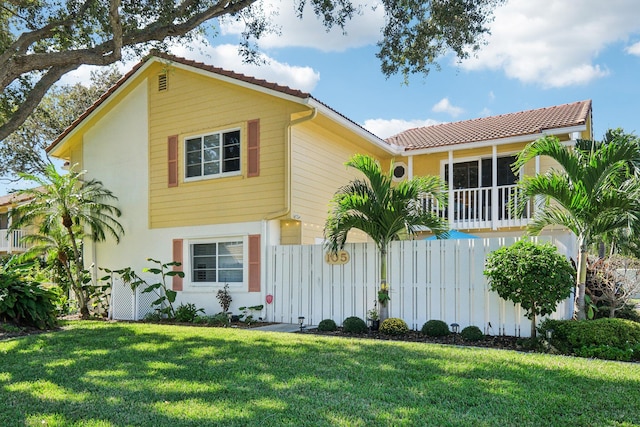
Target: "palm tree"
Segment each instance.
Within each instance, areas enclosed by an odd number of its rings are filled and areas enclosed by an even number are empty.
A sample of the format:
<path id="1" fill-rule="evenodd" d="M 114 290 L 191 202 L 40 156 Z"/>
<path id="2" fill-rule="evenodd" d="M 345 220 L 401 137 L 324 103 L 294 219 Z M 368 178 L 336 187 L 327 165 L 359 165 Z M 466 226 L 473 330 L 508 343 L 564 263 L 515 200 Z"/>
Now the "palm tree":
<path id="1" fill-rule="evenodd" d="M 21 174 L 21 178 L 34 183 L 38 187 L 19 191 L 17 193 L 29 196 L 30 201 L 13 209 L 11 229 L 15 229 L 32 226 L 42 238 L 30 237 L 26 239 L 43 244 L 41 248 L 55 249 L 58 257 L 64 268 L 68 281 L 76 296 L 82 317 L 86 319 L 89 315 L 87 291 L 83 286 L 86 282 L 87 276 L 82 257 L 82 241 L 84 237 L 96 241 L 104 241 L 109 234 L 118 242 L 125 230 L 115 218 L 121 215 L 120 209 L 105 202 L 117 198 L 97 180 L 82 181 L 85 171 L 77 172 L 72 167 L 67 174 L 61 175 L 52 164 L 45 169 L 44 177 L 31 174 Z M 68 250 L 62 250 L 63 247 L 70 247 L 71 259 Z"/>
<path id="2" fill-rule="evenodd" d="M 558 225 L 566 227 L 576 235 L 578 247 L 578 265 L 576 301 L 576 318 L 586 319 L 584 302 L 588 246 L 596 239 L 614 230 L 637 227 L 640 216 L 640 186 L 637 174 L 640 169 L 640 144 L 637 138 L 617 130 L 610 131 L 603 142 L 578 140 L 573 148 L 563 145 L 556 137 L 548 136 L 537 140 L 530 144 L 519 154 L 513 167 L 515 172 L 536 156 L 549 156 L 562 167 L 562 171 L 551 169 L 544 174 L 526 177 L 518 183 L 524 197 L 519 198 L 518 210 L 522 213 L 529 197 L 542 198 L 528 227 L 528 234 L 538 234 L 546 226 Z"/>
<path id="3" fill-rule="evenodd" d="M 380 319 L 384 320 L 388 315 L 388 308 L 386 302 L 388 298 L 387 269 L 387 252 L 389 243 L 404 233 L 414 234 L 419 226 L 428 228 L 437 235 L 441 237 L 447 234 L 447 223 L 434 212 L 422 208 L 419 199 L 423 195 L 435 197 L 441 204 L 446 201 L 444 184 L 440 178 L 432 176 L 425 176 L 403 181 L 394 186 L 392 176 L 393 164 L 387 174 L 383 173 L 380 165 L 370 156 L 356 154 L 345 164 L 362 172 L 369 182 L 357 178 L 338 190 L 332 200 L 332 206 L 325 225 L 324 234 L 328 250 L 335 252 L 343 248 L 350 230 L 355 228 L 364 232 L 377 244 L 380 257 L 380 287 L 379 291 Z"/>

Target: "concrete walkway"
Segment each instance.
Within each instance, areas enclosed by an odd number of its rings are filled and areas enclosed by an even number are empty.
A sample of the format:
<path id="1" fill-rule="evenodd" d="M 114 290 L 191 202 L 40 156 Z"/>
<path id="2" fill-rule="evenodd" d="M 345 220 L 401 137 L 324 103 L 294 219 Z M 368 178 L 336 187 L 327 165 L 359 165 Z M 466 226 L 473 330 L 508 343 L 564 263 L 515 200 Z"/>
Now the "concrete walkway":
<path id="1" fill-rule="evenodd" d="M 248 330 L 263 331 L 286 332 L 296 332 L 300 330 L 299 325 L 295 324 L 280 323 L 258 327 L 253 328 L 249 328 Z"/>

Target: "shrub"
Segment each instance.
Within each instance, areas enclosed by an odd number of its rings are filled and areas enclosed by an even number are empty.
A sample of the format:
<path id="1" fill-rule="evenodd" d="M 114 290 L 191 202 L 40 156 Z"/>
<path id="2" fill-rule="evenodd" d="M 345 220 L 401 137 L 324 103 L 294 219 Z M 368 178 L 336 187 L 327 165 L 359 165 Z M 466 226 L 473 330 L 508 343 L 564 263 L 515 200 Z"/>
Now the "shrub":
<path id="1" fill-rule="evenodd" d="M 467 326 L 462 330 L 460 334 L 463 339 L 467 341 L 479 341 L 483 339 L 484 335 L 482 331 L 476 326 Z"/>
<path id="2" fill-rule="evenodd" d="M 361 318 L 354 316 L 346 318 L 343 322 L 343 332 L 352 333 L 366 333 L 368 330 L 366 323 Z"/>
<path id="3" fill-rule="evenodd" d="M 215 315 L 210 317 L 208 323 L 214 326 L 228 326 L 229 324 L 229 318 L 226 312 L 220 312 Z"/>
<path id="4" fill-rule="evenodd" d="M 388 335 L 399 336 L 405 335 L 409 332 L 409 328 L 404 320 L 399 318 L 386 318 L 381 324 L 379 328 L 380 333 Z"/>
<path id="5" fill-rule="evenodd" d="M 204 310 L 201 308 L 196 308 L 195 304 L 191 303 L 185 304 L 181 303 L 176 310 L 175 315 L 175 321 L 179 322 L 190 323 L 194 322 L 199 312 L 204 314 Z"/>
<path id="6" fill-rule="evenodd" d="M 337 326 L 335 322 L 331 319 L 323 319 L 319 324 L 317 329 L 320 331 L 324 331 L 328 332 L 335 331 L 337 330 Z"/>
<path id="7" fill-rule="evenodd" d="M 632 348 L 622 349 L 606 345 L 599 345 L 597 346 L 587 346 L 577 349 L 575 353 L 578 357 L 595 358 L 608 360 L 627 361 L 631 361 L 634 352 Z"/>
<path id="8" fill-rule="evenodd" d="M 229 291 L 229 285 L 225 284 L 224 288 L 217 291 L 216 297 L 218 301 L 222 308 L 223 313 L 224 312 L 228 312 L 232 301 L 232 297 Z"/>
<path id="9" fill-rule="evenodd" d="M 615 352 L 604 349 L 604 347 L 611 347 L 626 351 L 630 348 L 635 348 L 640 345 L 640 324 L 626 319 L 610 318 L 601 318 L 601 319 L 581 321 L 563 320 L 545 320 L 540 326 L 540 331 L 545 334 L 547 330 L 553 329 L 552 345 L 561 352 L 565 354 L 592 354 L 588 357 L 597 357 L 593 354 L 606 353 L 612 354 Z"/>
<path id="10" fill-rule="evenodd" d="M 450 333 L 448 325 L 442 320 L 429 320 L 423 325 L 422 329 L 422 333 L 430 337 L 437 337 L 449 335 Z"/>
<path id="11" fill-rule="evenodd" d="M 0 318 L 4 318 L 18 324 L 34 326 L 40 329 L 53 328 L 57 323 L 56 310 L 56 303 L 58 296 L 54 289 L 45 287 L 38 282 L 23 280 L 21 276 L 21 270 L 18 268 L 10 270 L 0 270 Z"/>
<path id="12" fill-rule="evenodd" d="M 489 281 L 491 290 L 497 292 L 500 297 L 520 305 L 525 311 L 526 317 L 531 320 L 531 338 L 536 336 L 536 316 L 543 316 L 554 312 L 559 302 L 569 297 L 575 284 L 575 270 L 566 258 L 558 252 L 557 248 L 550 244 L 536 244 L 522 239 L 511 246 L 501 248 L 493 252 L 488 256 L 485 267 L 484 274 Z"/>

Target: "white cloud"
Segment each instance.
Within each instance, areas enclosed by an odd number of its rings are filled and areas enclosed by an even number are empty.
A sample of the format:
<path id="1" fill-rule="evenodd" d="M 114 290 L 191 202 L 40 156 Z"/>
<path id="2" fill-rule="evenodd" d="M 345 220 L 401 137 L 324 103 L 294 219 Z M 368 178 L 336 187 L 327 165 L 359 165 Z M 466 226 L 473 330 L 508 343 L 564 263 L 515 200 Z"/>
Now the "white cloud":
<path id="1" fill-rule="evenodd" d="M 266 80 L 270 82 L 288 86 L 294 89 L 310 92 L 315 88 L 320 78 L 320 74 L 312 68 L 307 66 L 297 66 L 278 61 L 263 54 L 262 59 L 267 63 L 260 65 L 244 63 L 238 52 L 238 47 L 234 45 L 223 45 L 213 46 L 205 39 L 197 39 L 188 46 L 178 45 L 170 47 L 170 52 L 176 56 L 183 57 L 246 75 Z M 64 76 L 60 83 L 65 84 L 73 84 L 79 81 L 87 85 L 90 81 L 90 73 L 96 66 L 83 66 L 78 69 Z M 137 61 L 125 63 L 118 63 L 119 69 L 124 73 L 131 69 Z"/>
<path id="2" fill-rule="evenodd" d="M 629 35 L 640 30 L 640 22 L 637 18 L 640 13 L 640 3 L 636 0 L 612 0 L 605 2 L 595 2 L 591 0 L 547 0 L 542 8 L 538 2 L 527 0 L 509 0 L 507 4 L 496 9 L 495 20 L 491 25 L 492 34 L 487 38 L 488 44 L 482 47 L 477 57 L 462 62 L 462 67 L 471 70 L 489 69 L 494 70 L 502 69 L 507 76 L 528 83 L 536 83 L 548 88 L 584 84 L 609 74 L 609 67 L 605 64 L 594 63 L 600 51 L 613 43 L 626 40 Z"/>
<path id="3" fill-rule="evenodd" d="M 465 111 L 462 108 L 454 106 L 451 104 L 448 98 L 444 98 L 441 100 L 432 107 L 432 111 L 435 112 L 445 113 L 450 115 L 455 118 Z"/>
<path id="4" fill-rule="evenodd" d="M 420 120 L 419 119 L 413 120 L 391 119 L 369 119 L 364 122 L 363 127 L 375 135 L 381 138 L 387 138 L 409 129 L 433 125 L 441 123 L 441 122 L 432 119 Z"/>
<path id="5" fill-rule="evenodd" d="M 634 55 L 640 56 L 640 42 L 638 42 L 630 46 L 625 49 L 627 53 Z"/>
<path id="6" fill-rule="evenodd" d="M 207 41 L 202 40 L 198 49 L 194 49 L 180 46 L 172 48 L 171 52 L 178 56 L 185 57 L 211 65 L 283 85 L 311 93 L 320 79 L 320 73 L 307 66 L 297 66 L 278 61 L 263 54 L 262 59 L 267 63 L 260 65 L 244 63 L 238 52 L 238 46 L 228 44 L 213 46 L 209 45 Z"/>
<path id="7" fill-rule="evenodd" d="M 380 37 L 381 30 L 384 26 L 384 10 L 382 6 L 361 5 L 361 14 L 348 21 L 345 27 L 346 35 L 340 28 L 336 27 L 327 32 L 320 19 L 316 17 L 311 7 L 307 6 L 301 19 L 296 16 L 295 3 L 289 0 L 279 1 L 264 1 L 259 6 L 270 19 L 280 30 L 280 34 L 267 34 L 259 40 L 259 46 L 264 49 L 286 47 L 302 47 L 318 49 L 325 52 L 334 51 L 341 51 L 377 43 Z M 225 19 L 220 22 L 220 30 L 222 35 L 239 35 L 244 29 L 244 23 Z"/>

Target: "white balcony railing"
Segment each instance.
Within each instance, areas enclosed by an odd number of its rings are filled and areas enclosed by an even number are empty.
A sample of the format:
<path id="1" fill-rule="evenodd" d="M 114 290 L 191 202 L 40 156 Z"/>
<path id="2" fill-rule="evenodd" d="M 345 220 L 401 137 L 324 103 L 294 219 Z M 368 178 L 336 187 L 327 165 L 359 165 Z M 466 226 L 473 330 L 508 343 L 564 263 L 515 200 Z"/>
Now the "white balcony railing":
<path id="1" fill-rule="evenodd" d="M 7 253 L 23 252 L 27 249 L 26 245 L 21 242 L 21 238 L 26 234 L 26 230 L 15 230 L 10 232 L 6 229 L 0 229 L 0 252 Z"/>
<path id="2" fill-rule="evenodd" d="M 531 199 L 527 202 L 524 212 L 521 216 L 517 216 L 510 208 L 509 202 L 513 199 L 514 203 L 518 201 L 519 193 L 516 185 L 504 185 L 506 186 L 461 189 L 449 190 L 448 195 L 448 206 L 443 206 L 431 197 L 422 199 L 423 208 L 436 211 L 441 218 L 449 219 L 449 228 L 454 229 L 495 229 L 503 227 L 517 227 L 526 225 L 531 217 L 533 205 Z"/>

